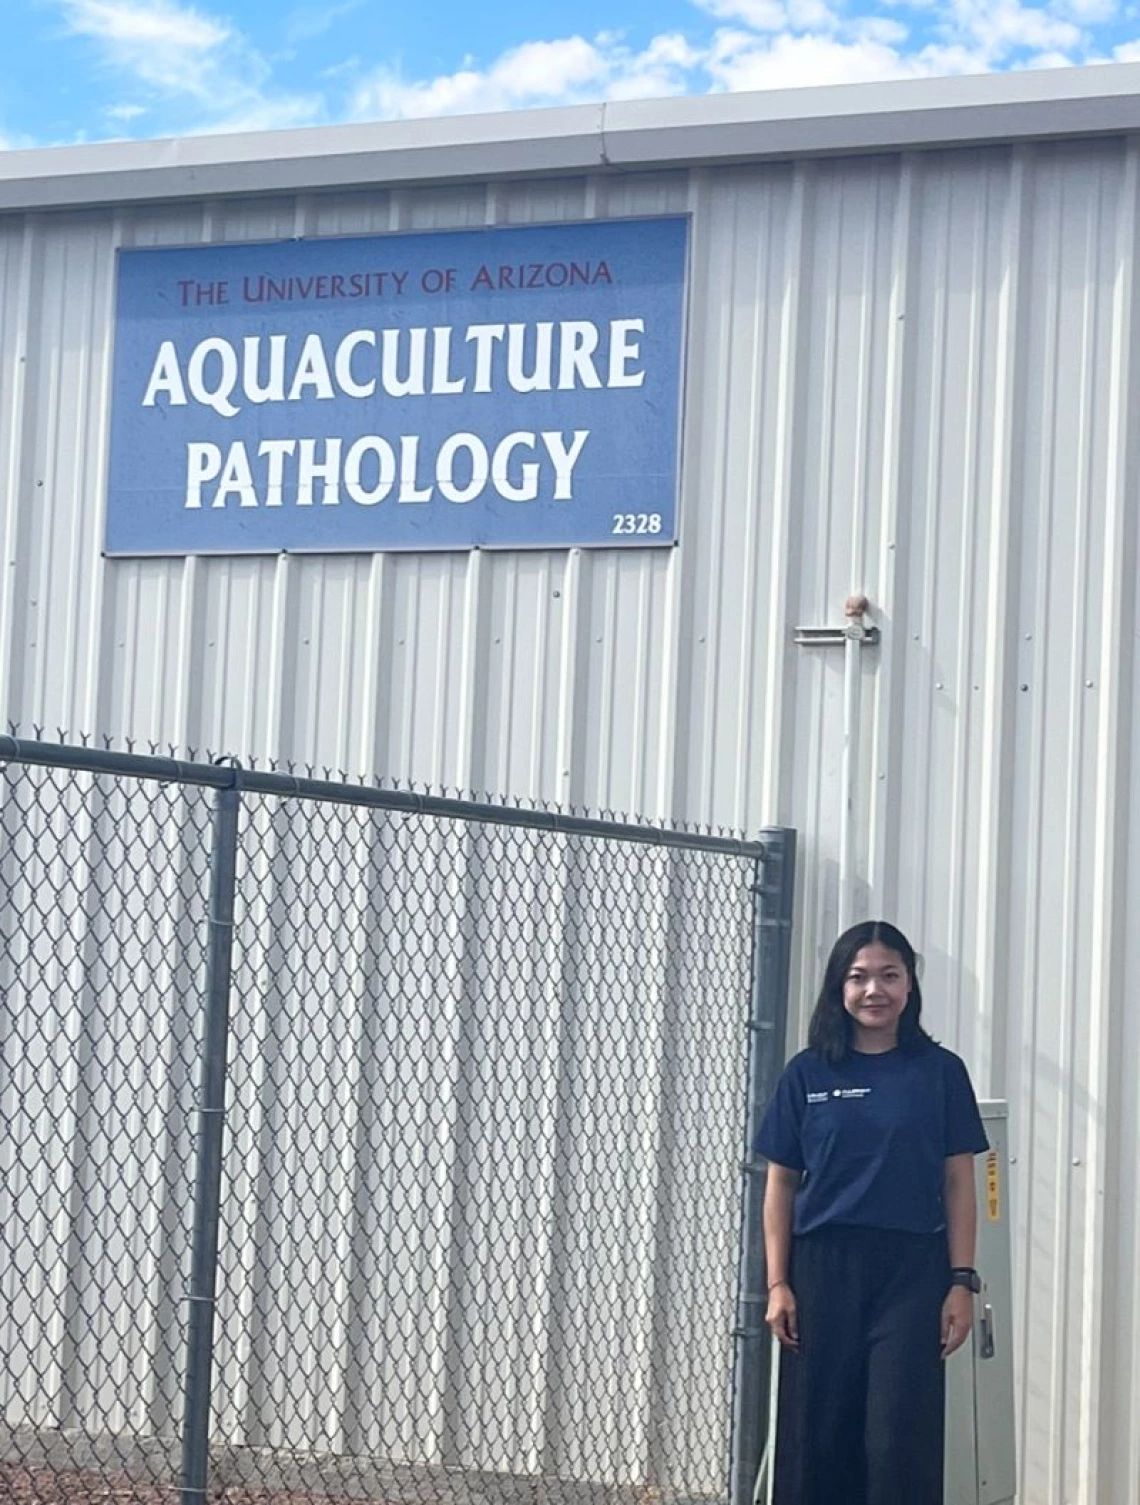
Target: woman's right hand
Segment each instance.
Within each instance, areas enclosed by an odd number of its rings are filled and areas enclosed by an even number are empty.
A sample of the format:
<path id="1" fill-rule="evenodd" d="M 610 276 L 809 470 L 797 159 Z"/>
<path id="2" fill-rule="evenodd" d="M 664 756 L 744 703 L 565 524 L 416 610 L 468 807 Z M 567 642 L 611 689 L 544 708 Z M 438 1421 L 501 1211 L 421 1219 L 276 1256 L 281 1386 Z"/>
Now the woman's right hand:
<path id="1" fill-rule="evenodd" d="M 797 1350 L 799 1345 L 797 1308 L 794 1294 L 789 1283 L 781 1280 L 769 1289 L 766 1323 L 781 1345 L 792 1350 Z"/>

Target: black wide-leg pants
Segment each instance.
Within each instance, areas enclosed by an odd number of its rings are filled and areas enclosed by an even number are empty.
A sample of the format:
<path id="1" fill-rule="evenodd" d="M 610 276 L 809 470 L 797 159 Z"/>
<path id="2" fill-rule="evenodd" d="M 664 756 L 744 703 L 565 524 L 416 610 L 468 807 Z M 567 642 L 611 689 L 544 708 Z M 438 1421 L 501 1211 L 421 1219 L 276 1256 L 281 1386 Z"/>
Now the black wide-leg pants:
<path id="1" fill-rule="evenodd" d="M 798 1308 L 799 1351 L 781 1350 L 774 1505 L 943 1505 L 945 1383 L 940 1337 L 941 1309 L 948 1288 L 949 1266 L 946 1234 L 922 1235 L 859 1227 L 830 1227 L 793 1240 L 790 1277 Z"/>

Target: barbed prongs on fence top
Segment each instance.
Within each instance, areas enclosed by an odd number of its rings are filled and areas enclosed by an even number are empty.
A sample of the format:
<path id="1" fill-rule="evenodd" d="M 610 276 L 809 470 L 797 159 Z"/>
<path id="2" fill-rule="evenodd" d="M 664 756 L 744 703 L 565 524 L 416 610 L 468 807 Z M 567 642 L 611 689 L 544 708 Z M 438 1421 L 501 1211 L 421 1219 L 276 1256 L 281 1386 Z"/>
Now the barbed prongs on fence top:
<path id="1" fill-rule="evenodd" d="M 237 787 L 247 792 L 410 812 L 420 815 L 487 824 L 531 827 L 570 836 L 592 837 L 687 850 L 717 852 L 753 860 L 763 860 L 763 843 L 709 829 L 575 813 L 516 798 L 507 803 L 456 799 L 410 788 L 386 790 L 349 781 L 320 780 L 298 774 L 265 771 L 242 765 L 232 754 L 219 755 L 206 762 L 26 740 L 0 735 L 0 761 L 70 768 L 90 772 L 216 788 Z"/>

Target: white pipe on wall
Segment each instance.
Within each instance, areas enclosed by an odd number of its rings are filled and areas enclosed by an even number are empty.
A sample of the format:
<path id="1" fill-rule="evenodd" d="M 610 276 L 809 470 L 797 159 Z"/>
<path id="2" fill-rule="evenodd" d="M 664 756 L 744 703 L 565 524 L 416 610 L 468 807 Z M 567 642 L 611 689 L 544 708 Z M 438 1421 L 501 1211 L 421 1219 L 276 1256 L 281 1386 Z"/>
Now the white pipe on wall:
<path id="1" fill-rule="evenodd" d="M 838 928 L 841 933 L 854 923 L 857 873 L 854 849 L 858 771 L 862 643 L 865 629 L 863 619 L 870 606 L 866 596 L 854 593 L 845 602 L 846 624 L 844 650 L 843 737 L 841 776 L 841 810 L 839 840 Z"/>

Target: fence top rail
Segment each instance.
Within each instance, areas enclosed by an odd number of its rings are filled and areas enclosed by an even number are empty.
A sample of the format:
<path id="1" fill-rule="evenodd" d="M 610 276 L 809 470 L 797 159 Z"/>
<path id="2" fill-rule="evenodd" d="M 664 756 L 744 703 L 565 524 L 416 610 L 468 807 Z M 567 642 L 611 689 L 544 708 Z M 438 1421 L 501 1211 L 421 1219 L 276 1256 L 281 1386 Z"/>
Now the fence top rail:
<path id="1" fill-rule="evenodd" d="M 0 735 L 0 765 L 14 763 L 218 789 L 227 789 L 450 819 L 466 823 L 503 825 L 653 846 L 721 854 L 757 861 L 765 859 L 765 843 L 695 830 L 577 815 L 539 807 L 491 803 L 403 790 L 387 790 L 371 785 L 247 768 L 231 757 L 206 762 Z"/>

